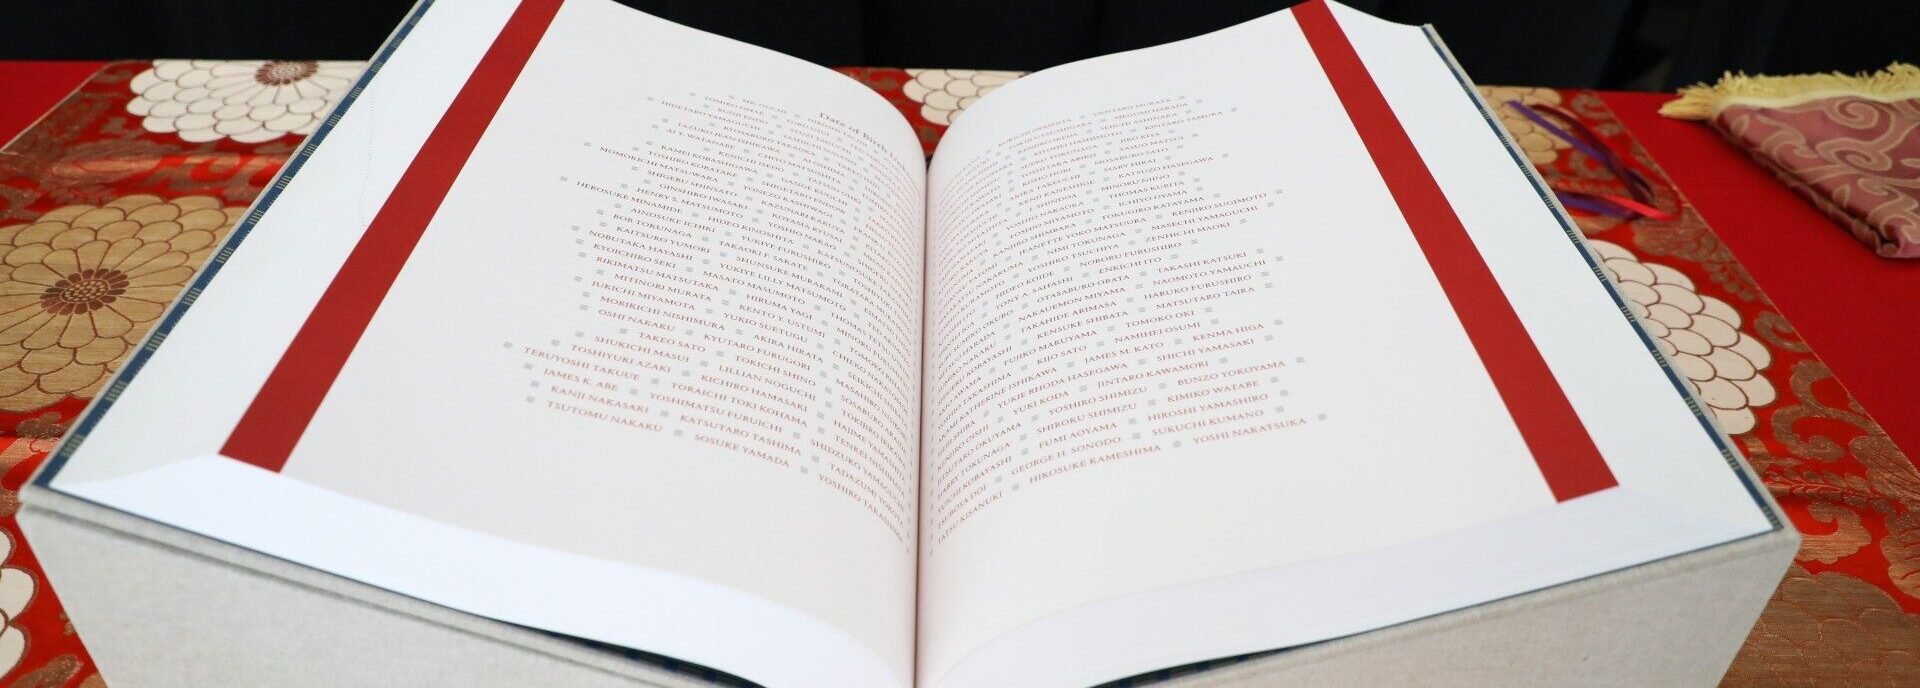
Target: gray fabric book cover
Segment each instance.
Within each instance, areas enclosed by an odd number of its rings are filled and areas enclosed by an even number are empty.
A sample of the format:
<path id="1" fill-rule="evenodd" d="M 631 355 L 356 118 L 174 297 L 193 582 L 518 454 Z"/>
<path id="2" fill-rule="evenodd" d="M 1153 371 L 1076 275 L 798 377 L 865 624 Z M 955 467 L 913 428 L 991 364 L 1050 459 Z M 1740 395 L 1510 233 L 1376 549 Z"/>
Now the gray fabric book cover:
<path id="1" fill-rule="evenodd" d="M 619 647 L 503 622 L 453 609 L 122 511 L 63 491 L 51 480 L 168 332 L 164 327 L 91 410 L 73 438 L 23 491 L 22 523 L 110 684 L 121 686 L 282 685 L 286 686 L 495 685 L 646 686 L 753 685 L 741 678 L 639 647 Z M 1541 685 L 1709 685 L 1724 672 L 1798 547 L 1798 538 L 1758 482 L 1676 379 L 1673 384 L 1691 409 L 1726 464 L 1772 528 L 1640 564 L 1359 632 L 1248 655 L 1216 657 L 1120 680 L 1115 686 L 1414 685 L 1534 686 Z M 1585 245 L 1537 175 L 1515 154 L 1513 158 L 1575 246 Z M 1430 28 L 1425 35 L 1494 132 L 1500 128 Z M 307 146 L 250 215 L 249 227 L 315 147 Z M 512 588 L 533 600 L 572 581 L 531 579 Z M 1440 557 L 1455 582 L 1478 561 L 1478 553 L 1462 551 L 1458 560 Z M 1409 588 L 1435 584 L 1416 568 L 1398 572 Z M 1638 334 L 1671 379 L 1671 365 Z M 1353 590 L 1328 581 L 1329 595 L 1353 595 Z M 182 298 L 185 305 L 200 295 L 204 281 Z M 221 261 L 247 232 L 237 231 Z M 1594 486 L 1568 498 L 1563 501 L 1606 489 Z M 383 61 L 401 36 L 381 52 Z M 1500 132 L 1510 154 L 1515 144 Z"/>

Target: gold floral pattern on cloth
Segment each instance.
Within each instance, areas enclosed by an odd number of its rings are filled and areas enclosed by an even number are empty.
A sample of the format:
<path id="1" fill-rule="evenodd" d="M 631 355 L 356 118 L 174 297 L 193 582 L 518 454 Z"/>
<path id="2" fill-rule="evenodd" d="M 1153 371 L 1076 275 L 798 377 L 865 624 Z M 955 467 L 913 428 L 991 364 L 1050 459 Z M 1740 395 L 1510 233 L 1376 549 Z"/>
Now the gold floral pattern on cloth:
<path id="1" fill-rule="evenodd" d="M 17 630 L 26 650 L 0 676 L 0 685 L 9 688 L 97 688 L 104 685 L 76 628 L 67 620 L 55 583 L 49 582 L 13 517 L 19 509 L 18 489 L 44 460 L 72 422 L 226 236 L 243 210 L 271 181 L 300 141 L 300 126 L 274 135 L 263 118 L 259 130 L 228 124 L 229 136 L 195 123 L 149 127 L 148 115 L 165 118 L 173 112 L 152 97 L 139 114 L 131 104 L 143 94 L 158 96 L 156 62 L 129 61 L 106 65 L 0 152 L 0 303 L 0 463 L 0 533 L 11 546 L 0 571 L 19 570 L 33 583 L 31 603 L 16 609 L 0 582 L 0 651 L 9 647 Z M 311 95 L 320 82 L 297 66 L 266 70 L 267 81 L 287 82 L 250 91 L 248 117 L 274 113 L 259 102 Z M 172 97 L 186 111 L 210 108 L 196 92 Z M 184 71 L 164 75 L 173 82 L 206 85 L 216 75 L 208 69 L 205 83 Z M 314 75 L 324 75 L 332 68 L 320 62 Z"/>
<path id="2" fill-rule="evenodd" d="M 1920 616 L 1906 612 L 1884 591 L 1849 575 L 1831 572 L 1814 574 L 1797 565 L 1791 566 L 1774 599 L 1762 615 L 1740 656 L 1734 661 L 1721 685 L 1743 688 L 1846 686 L 1897 688 L 1920 685 L 1920 642 Z"/>
<path id="3" fill-rule="evenodd" d="M 88 663 L 74 654 L 64 654 L 52 658 L 37 668 L 29 669 L 20 666 L 17 678 L 7 685 L 7 688 L 61 688 L 69 685 L 73 688 L 104 688 L 106 684 L 98 673 L 90 673 L 77 682 L 73 682 L 74 678 L 89 668 Z"/>
<path id="4" fill-rule="evenodd" d="M 34 463 L 53 449 L 69 428 L 68 424 L 62 422 L 60 412 L 47 411 L 38 416 L 20 421 L 13 429 L 13 437 L 0 437 L 0 476 L 9 476 L 17 466 Z M 0 519 L 10 519 L 19 512 L 20 504 L 18 494 L 12 487 L 4 487 L 0 492 Z"/>
<path id="5" fill-rule="evenodd" d="M 185 141 L 202 142 L 226 138 L 245 143 L 265 142 L 290 134 L 303 136 L 311 133 L 354 84 L 366 65 L 361 62 L 335 61 L 187 60 L 155 60 L 151 68 L 135 76 L 128 84 L 135 96 L 125 105 L 129 113 L 143 117 L 142 124 L 147 131 L 178 134 Z"/>
<path id="6" fill-rule="evenodd" d="M 150 195 L 132 195 L 101 205 L 68 205 L 44 213 L 34 222 L 0 227 L 0 410 L 16 412 L 39 408 L 97 386 L 116 369 L 126 353 L 142 339 L 240 217 L 244 209 L 223 207 L 219 200 L 202 195 L 166 200 Z"/>
<path id="7" fill-rule="evenodd" d="M 912 78 L 902 86 L 904 94 L 921 105 L 920 114 L 927 121 L 942 125 L 951 125 L 962 111 L 993 90 L 1022 76 L 1025 72 L 957 69 L 906 69 L 907 74 Z"/>
<path id="8" fill-rule="evenodd" d="M 1656 344 L 1682 374 L 1690 390 L 1708 406 L 1725 431 L 1736 436 L 1753 430 L 1757 422 L 1752 408 L 1770 404 L 1776 396 L 1773 386 L 1761 373 L 1773 360 L 1761 341 L 1741 331 L 1741 315 L 1726 302 L 1712 296 L 1701 296 L 1690 278 L 1672 267 L 1656 262 L 1644 262 L 1620 245 L 1593 239 L 1589 241 L 1609 275 L 1618 284 L 1631 309 L 1656 339 Z"/>
<path id="9" fill-rule="evenodd" d="M 1526 105 L 1560 106 L 1564 100 L 1558 91 L 1550 88 L 1489 86 L 1480 88 L 1482 96 L 1529 160 L 1538 166 L 1553 163 L 1571 144 L 1551 134 L 1530 120 L 1515 112 L 1507 105 L 1508 101 L 1518 101 Z"/>
<path id="10" fill-rule="evenodd" d="M 33 599 L 36 587 L 33 573 L 20 567 L 7 565 L 0 567 L 0 675 L 4 675 L 18 665 L 26 650 L 27 634 L 12 623 Z M 13 536 L 0 530 L 0 563 L 4 562 L 12 555 L 14 548 Z"/>

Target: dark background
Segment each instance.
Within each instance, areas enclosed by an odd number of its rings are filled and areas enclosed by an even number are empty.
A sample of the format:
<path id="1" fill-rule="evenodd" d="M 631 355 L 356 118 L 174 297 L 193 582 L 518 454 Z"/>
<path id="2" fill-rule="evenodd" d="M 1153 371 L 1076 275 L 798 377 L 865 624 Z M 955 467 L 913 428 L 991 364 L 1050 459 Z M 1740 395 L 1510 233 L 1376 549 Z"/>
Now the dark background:
<path id="1" fill-rule="evenodd" d="M 1348 4 L 1395 21 L 1434 24 L 1473 78 L 1480 83 L 1660 90 L 1715 77 L 1725 70 L 1778 73 L 1876 70 L 1894 60 L 1920 61 L 1920 0 L 1346 0 Z M 1092 56 L 1190 37 L 1290 6 L 1298 0 L 792 0 L 622 0 L 653 14 L 827 65 L 922 66 L 1033 70 Z M 0 4 L 0 23 L 13 29 L 0 45 L 0 59 L 243 58 L 367 59 L 412 3 L 384 0 L 6 0 Z"/>

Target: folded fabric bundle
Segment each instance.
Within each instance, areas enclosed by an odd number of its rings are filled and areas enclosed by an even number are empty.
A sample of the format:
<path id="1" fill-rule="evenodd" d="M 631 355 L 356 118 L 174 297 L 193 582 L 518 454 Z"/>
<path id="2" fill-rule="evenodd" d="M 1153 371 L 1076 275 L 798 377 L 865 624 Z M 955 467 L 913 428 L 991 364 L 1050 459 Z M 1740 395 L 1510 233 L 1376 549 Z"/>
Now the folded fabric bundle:
<path id="1" fill-rule="evenodd" d="M 1896 63 L 1877 73 L 1849 75 L 1835 73 L 1785 76 L 1724 75 L 1718 82 L 1682 88 L 1681 97 L 1662 106 L 1661 114 L 1674 118 L 1706 121 L 1881 255 L 1893 258 L 1920 258 L 1920 66 Z"/>

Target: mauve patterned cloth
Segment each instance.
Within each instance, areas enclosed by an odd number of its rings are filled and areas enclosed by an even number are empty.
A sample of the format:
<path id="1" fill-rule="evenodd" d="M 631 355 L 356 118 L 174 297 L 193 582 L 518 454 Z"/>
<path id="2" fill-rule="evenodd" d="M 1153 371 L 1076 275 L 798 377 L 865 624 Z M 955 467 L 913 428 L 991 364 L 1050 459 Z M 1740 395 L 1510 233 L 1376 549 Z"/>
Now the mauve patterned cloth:
<path id="1" fill-rule="evenodd" d="M 1881 256 L 1892 258 L 1920 258 L 1920 66 L 1897 62 L 1878 72 L 1853 74 L 1831 73 L 1774 76 L 1725 74 L 1714 84 L 1703 83 L 1681 89 L 1680 98 L 1662 105 L 1660 113 L 1673 118 L 1708 121 L 1720 133 Z"/>
<path id="2" fill-rule="evenodd" d="M 1899 258 L 1920 258 L 1920 97 L 1889 101 L 1843 94 L 1787 106 L 1769 107 L 1740 104 L 1728 105 L 1711 121 L 1714 127 L 1851 232 L 1881 256 Z"/>

